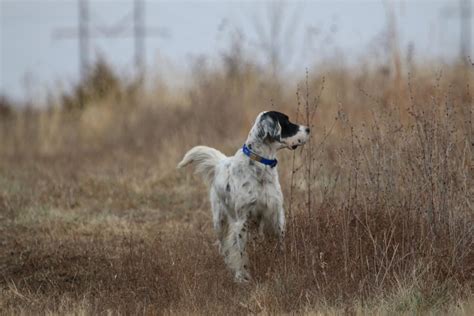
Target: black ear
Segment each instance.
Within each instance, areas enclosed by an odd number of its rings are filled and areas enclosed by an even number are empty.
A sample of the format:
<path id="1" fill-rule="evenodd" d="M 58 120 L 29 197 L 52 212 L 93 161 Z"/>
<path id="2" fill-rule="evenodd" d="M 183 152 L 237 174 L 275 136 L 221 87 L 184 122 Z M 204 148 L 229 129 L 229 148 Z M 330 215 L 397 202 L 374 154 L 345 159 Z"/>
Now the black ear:
<path id="1" fill-rule="evenodd" d="M 267 116 L 272 118 L 279 126 L 279 140 L 289 137 L 293 136 L 298 133 L 299 129 L 299 125 L 294 124 L 290 122 L 288 116 L 285 114 L 280 112 L 274 111 L 270 111 L 265 113 Z"/>
<path id="2" fill-rule="evenodd" d="M 263 139 L 269 138 L 272 141 L 278 141 L 280 140 L 281 132 L 281 127 L 279 123 L 278 117 L 271 112 L 266 112 L 268 113 L 263 114 L 260 121 L 260 125 L 259 136 Z"/>

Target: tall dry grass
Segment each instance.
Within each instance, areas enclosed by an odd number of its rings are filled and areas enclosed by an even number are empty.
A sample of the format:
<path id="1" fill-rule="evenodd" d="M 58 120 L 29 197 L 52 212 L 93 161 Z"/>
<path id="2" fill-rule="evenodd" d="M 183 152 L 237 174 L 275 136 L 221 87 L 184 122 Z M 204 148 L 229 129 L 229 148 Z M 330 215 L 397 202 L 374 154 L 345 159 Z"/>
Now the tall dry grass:
<path id="1" fill-rule="evenodd" d="M 459 64 L 446 65 L 440 70 L 418 64 L 415 73 L 393 75 L 391 66 L 351 68 L 333 64 L 307 74 L 296 88 L 281 80 L 275 80 L 256 64 L 228 55 L 221 69 L 196 64 L 192 84 L 183 91 L 174 91 L 159 81 L 150 89 L 120 78 L 105 64 L 98 65 L 88 80 L 69 93 L 49 99 L 47 110 L 2 110 L 0 144 L 1 309 L 7 313 L 105 313 L 200 313 L 204 314 L 321 312 L 339 314 L 447 312 L 465 314 L 472 310 L 473 253 L 472 170 L 472 71 Z M 312 138 L 300 151 L 281 153 L 279 171 L 286 201 L 288 229 L 284 254 L 280 254 L 271 241 L 256 240 L 251 243 L 251 269 L 255 279 L 248 285 L 235 285 L 215 247 L 206 188 L 192 175 L 175 171 L 175 164 L 190 146 L 206 143 L 231 155 L 242 143 L 257 113 L 270 108 L 289 113 L 292 118 L 311 126 Z"/>

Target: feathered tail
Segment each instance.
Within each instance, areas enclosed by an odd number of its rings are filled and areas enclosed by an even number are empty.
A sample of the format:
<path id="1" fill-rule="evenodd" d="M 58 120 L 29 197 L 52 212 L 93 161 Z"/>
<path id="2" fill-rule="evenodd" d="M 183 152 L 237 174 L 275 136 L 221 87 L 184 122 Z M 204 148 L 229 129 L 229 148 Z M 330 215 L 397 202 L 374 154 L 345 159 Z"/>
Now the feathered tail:
<path id="1" fill-rule="evenodd" d="M 224 154 L 217 150 L 206 146 L 196 146 L 187 152 L 180 163 L 178 164 L 177 168 L 181 168 L 191 163 L 195 163 L 196 167 L 195 172 L 201 175 L 207 183 L 211 183 L 214 178 L 216 165 L 223 159 L 227 158 Z"/>

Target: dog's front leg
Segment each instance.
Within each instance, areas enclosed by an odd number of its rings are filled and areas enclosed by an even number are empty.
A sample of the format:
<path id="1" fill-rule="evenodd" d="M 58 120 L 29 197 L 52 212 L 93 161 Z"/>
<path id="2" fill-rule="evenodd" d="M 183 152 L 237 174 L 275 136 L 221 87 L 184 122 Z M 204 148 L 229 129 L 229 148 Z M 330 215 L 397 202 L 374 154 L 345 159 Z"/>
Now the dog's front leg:
<path id="1" fill-rule="evenodd" d="M 246 248 L 248 236 L 248 220 L 246 219 L 239 219 L 231 223 L 230 226 L 229 233 L 225 241 L 225 249 L 226 263 L 234 273 L 236 281 L 241 282 L 248 282 L 251 278 L 248 269 L 248 256 Z"/>
<path id="2" fill-rule="evenodd" d="M 279 247 L 282 252 L 284 249 L 285 228 L 285 212 L 283 206 L 284 205 L 279 205 L 278 208 L 278 218 L 276 228 L 276 232 L 278 236 L 279 242 Z"/>
<path id="3" fill-rule="evenodd" d="M 262 223 L 264 233 L 267 235 L 278 238 L 278 241 L 280 250 L 283 250 L 285 233 L 285 215 L 283 205 L 278 203 L 272 206 L 272 209 L 269 209 L 266 213 L 265 219 Z"/>

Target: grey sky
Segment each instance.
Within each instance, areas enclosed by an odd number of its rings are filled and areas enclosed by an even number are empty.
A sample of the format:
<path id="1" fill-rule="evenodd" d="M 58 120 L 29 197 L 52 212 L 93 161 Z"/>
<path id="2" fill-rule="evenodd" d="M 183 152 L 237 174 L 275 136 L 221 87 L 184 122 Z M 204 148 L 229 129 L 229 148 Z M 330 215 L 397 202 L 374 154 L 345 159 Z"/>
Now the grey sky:
<path id="1" fill-rule="evenodd" d="M 50 1 L 40 0 L 0 0 L 0 92 L 16 98 L 37 97 L 59 85 L 66 87 L 78 78 L 78 45 L 75 39 L 54 40 L 52 33 L 56 28 L 77 26 L 77 0 Z M 257 58 L 263 61 L 253 43 L 258 41 L 254 21 L 264 21 L 269 2 L 239 1 L 167 1 L 147 0 L 146 24 L 166 29 L 170 36 L 162 38 L 149 38 L 146 43 L 147 49 L 147 67 L 174 81 L 178 81 L 185 76 L 192 59 L 201 56 L 207 56 L 211 62 L 217 61 L 216 57 L 228 44 L 230 31 L 236 28 L 242 29 L 250 53 L 255 53 Z M 292 1 L 285 3 L 287 24 L 297 23 L 288 45 L 294 48 L 288 71 L 303 73 L 305 68 L 332 56 L 337 51 L 341 52 L 351 61 L 370 51 L 387 22 L 385 5 L 388 1 L 346 1 Z M 402 51 L 407 49 L 408 43 L 413 42 L 417 59 L 434 58 L 448 60 L 459 52 L 459 21 L 456 16 L 457 0 L 407 0 L 391 2 L 396 12 Z M 91 56 L 103 55 L 122 72 L 131 73 L 133 63 L 133 40 L 122 39 L 94 39 L 91 50 Z M 93 25 L 112 25 L 132 10 L 132 0 L 89 0 Z M 306 39 L 310 29 L 313 35 L 311 43 Z"/>

